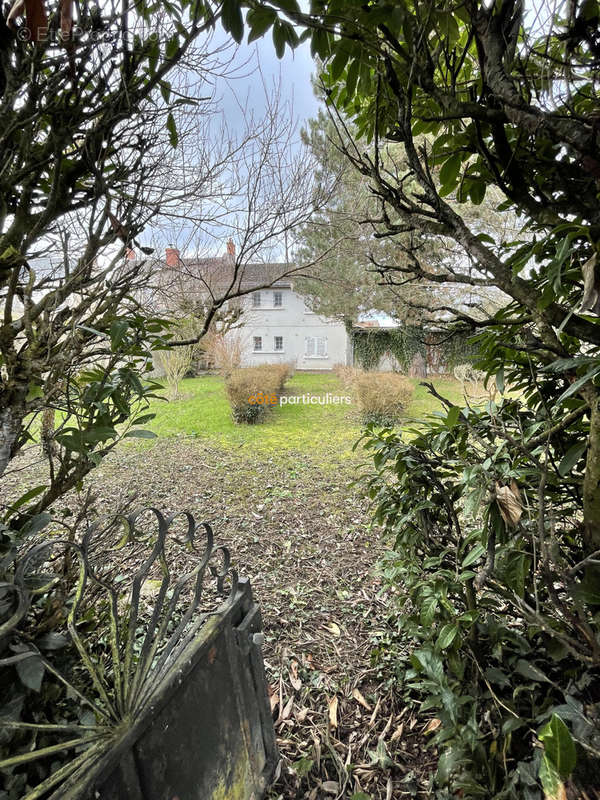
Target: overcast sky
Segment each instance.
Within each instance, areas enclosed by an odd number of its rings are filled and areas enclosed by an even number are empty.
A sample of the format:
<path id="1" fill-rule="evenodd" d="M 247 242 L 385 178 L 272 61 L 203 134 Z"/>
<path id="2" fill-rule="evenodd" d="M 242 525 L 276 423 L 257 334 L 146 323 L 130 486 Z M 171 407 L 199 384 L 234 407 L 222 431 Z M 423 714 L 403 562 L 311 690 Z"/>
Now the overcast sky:
<path id="1" fill-rule="evenodd" d="M 237 48 L 236 61 L 239 65 L 240 76 L 223 83 L 216 89 L 223 99 L 223 107 L 230 122 L 240 111 L 240 105 L 247 105 L 259 118 L 264 110 L 265 103 L 263 81 L 270 87 L 280 81 L 281 85 L 282 100 L 291 103 L 293 110 L 293 115 L 302 126 L 308 118 L 316 115 L 318 104 L 311 85 L 311 76 L 316 69 L 310 53 L 310 42 L 305 42 L 292 52 L 286 45 L 285 55 L 281 60 L 276 57 L 271 34 L 267 33 L 264 37 L 248 45 L 244 42 Z M 260 65 L 260 72 L 256 67 L 257 61 Z M 247 68 L 242 67 L 248 61 Z"/>
<path id="2" fill-rule="evenodd" d="M 220 51 L 219 60 L 227 66 L 207 80 L 212 88 L 207 92 L 201 82 L 197 91 L 201 94 L 213 93 L 214 106 L 219 112 L 208 135 L 213 137 L 224 136 L 220 126 L 222 113 L 227 127 L 226 136 L 244 138 L 247 123 L 252 129 L 251 117 L 259 126 L 267 109 L 267 103 L 279 86 L 279 107 L 285 120 L 293 120 L 295 129 L 290 143 L 293 153 L 300 144 L 300 132 L 310 118 L 316 116 L 319 105 L 312 88 L 311 77 L 316 70 L 310 51 L 310 42 L 305 42 L 293 52 L 287 47 L 283 59 L 277 58 L 270 32 L 260 39 L 248 45 L 246 39 L 236 48 L 228 34 L 218 27 L 211 37 L 210 51 Z M 209 203 L 207 222 L 201 222 L 203 206 L 198 207 L 197 226 L 177 208 L 177 216 L 168 220 L 167 214 L 148 228 L 143 238 L 160 252 L 166 242 L 177 247 L 187 255 L 220 255 L 225 252 L 226 242 L 230 235 L 235 239 L 235 220 L 239 215 L 235 200 L 231 201 L 232 221 L 220 213 L 226 209 L 218 199 L 214 210 Z M 221 221 L 208 222 L 214 211 Z M 273 239 L 272 246 L 279 247 L 278 240 Z"/>

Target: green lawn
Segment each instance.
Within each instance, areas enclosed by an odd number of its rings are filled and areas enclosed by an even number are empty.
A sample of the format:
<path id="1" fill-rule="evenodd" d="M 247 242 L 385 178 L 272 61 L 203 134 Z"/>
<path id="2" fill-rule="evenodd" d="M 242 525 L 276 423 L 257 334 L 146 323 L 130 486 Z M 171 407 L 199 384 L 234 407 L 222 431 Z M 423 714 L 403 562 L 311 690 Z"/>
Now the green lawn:
<path id="1" fill-rule="evenodd" d="M 197 436 L 230 447 L 249 447 L 255 450 L 280 452 L 282 449 L 307 453 L 336 449 L 346 455 L 360 435 L 361 425 L 355 405 L 314 405 L 302 404 L 277 406 L 271 410 L 263 423 L 254 425 L 234 424 L 225 393 L 223 379 L 215 374 L 182 381 L 180 388 L 180 399 L 169 402 L 153 401 L 151 409 L 157 417 L 146 426 L 160 437 L 171 437 L 179 435 Z M 297 373 L 286 385 L 287 395 L 323 395 L 329 392 L 334 395 L 345 396 L 349 393 L 334 374 Z M 418 379 L 412 379 L 416 389 L 406 418 L 417 418 L 439 409 L 439 402 L 429 395 Z M 434 379 L 437 390 L 456 402 L 461 402 L 460 386 L 453 378 Z"/>

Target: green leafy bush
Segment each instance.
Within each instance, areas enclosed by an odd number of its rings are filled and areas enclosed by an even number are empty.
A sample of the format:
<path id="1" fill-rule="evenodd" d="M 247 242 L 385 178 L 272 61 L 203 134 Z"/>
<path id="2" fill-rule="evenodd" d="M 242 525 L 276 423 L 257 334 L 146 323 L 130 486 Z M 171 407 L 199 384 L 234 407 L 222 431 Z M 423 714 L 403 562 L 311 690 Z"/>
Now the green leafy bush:
<path id="1" fill-rule="evenodd" d="M 410 403 L 413 391 L 413 385 L 406 377 L 392 372 L 365 372 L 356 370 L 352 378 L 352 384 L 363 422 L 383 426 L 392 426 L 396 424 Z"/>
<path id="2" fill-rule="evenodd" d="M 393 548 L 383 565 L 383 575 L 403 603 L 398 610 L 395 654 L 402 691 L 441 722 L 431 739 L 441 752 L 435 782 L 435 797 L 492 798 L 527 800 L 566 796 L 565 790 L 581 791 L 598 786 L 600 743 L 600 658 L 598 614 L 600 607 L 600 571 L 594 559 L 586 556 L 578 493 L 585 452 L 578 423 L 554 440 L 551 423 L 537 405 L 530 407 L 521 398 L 489 403 L 486 408 L 460 408 L 447 402 L 445 411 L 420 424 L 409 442 L 390 430 L 368 429 L 364 444 L 372 453 L 376 471 L 364 480 L 375 509 L 375 517 L 387 533 Z M 375 657 L 391 657 L 384 646 Z"/>

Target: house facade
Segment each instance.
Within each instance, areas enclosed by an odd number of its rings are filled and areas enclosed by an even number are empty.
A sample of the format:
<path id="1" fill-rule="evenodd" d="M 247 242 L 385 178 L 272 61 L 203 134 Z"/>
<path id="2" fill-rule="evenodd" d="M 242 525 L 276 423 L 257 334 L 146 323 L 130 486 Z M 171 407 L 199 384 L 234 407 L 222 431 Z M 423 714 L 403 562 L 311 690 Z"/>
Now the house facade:
<path id="1" fill-rule="evenodd" d="M 316 314 L 309 308 L 300 294 L 294 290 L 293 282 L 282 280 L 267 288 L 257 289 L 244 297 L 242 303 L 242 326 L 239 331 L 231 331 L 228 335 L 241 337 L 242 355 L 242 365 L 247 366 L 278 362 L 292 363 L 299 370 L 331 370 L 334 365 L 351 363 L 351 339 L 343 323 L 338 320 L 329 319 Z"/>
<path id="2" fill-rule="evenodd" d="M 241 366 L 251 366 L 273 363 L 291 363 L 296 369 L 310 371 L 329 371 L 336 365 L 357 366 L 359 339 L 369 335 L 389 337 L 389 332 L 398 326 L 381 326 L 378 320 L 356 321 L 350 331 L 341 320 L 324 317 L 314 312 L 294 285 L 294 268 L 287 263 L 258 263 L 236 264 L 234 244 L 230 239 L 224 256 L 202 259 L 186 259 L 174 248 L 167 248 L 164 261 L 153 265 L 153 299 L 149 304 L 159 312 L 174 308 L 201 315 L 209 300 L 233 294 L 237 295 L 222 305 L 215 327 L 241 356 Z M 417 376 L 445 372 L 448 368 L 443 349 L 436 341 L 437 337 L 423 330 L 420 335 L 412 363 L 401 365 L 393 353 L 393 347 L 385 348 L 377 363 L 370 365 L 369 369 L 401 371 Z M 203 370 L 212 366 L 211 359 L 206 359 L 199 365 Z M 410 338 L 408 328 L 403 335 Z"/>
<path id="3" fill-rule="evenodd" d="M 337 364 L 350 364 L 352 359 L 351 338 L 342 321 L 323 317 L 314 313 L 294 287 L 292 266 L 284 263 L 250 263 L 235 267 L 235 248 L 230 240 L 224 256 L 202 259 L 186 259 L 173 247 L 167 248 L 164 261 L 153 265 L 153 298 L 148 304 L 158 311 L 185 307 L 201 309 L 209 296 L 216 297 L 225 295 L 232 286 L 241 296 L 233 298 L 224 305 L 222 317 L 227 317 L 228 309 L 236 324 L 230 326 L 217 322 L 216 329 L 221 329 L 226 340 L 236 341 L 241 353 L 241 366 L 250 366 L 272 363 L 292 363 L 297 370 L 327 371 Z"/>

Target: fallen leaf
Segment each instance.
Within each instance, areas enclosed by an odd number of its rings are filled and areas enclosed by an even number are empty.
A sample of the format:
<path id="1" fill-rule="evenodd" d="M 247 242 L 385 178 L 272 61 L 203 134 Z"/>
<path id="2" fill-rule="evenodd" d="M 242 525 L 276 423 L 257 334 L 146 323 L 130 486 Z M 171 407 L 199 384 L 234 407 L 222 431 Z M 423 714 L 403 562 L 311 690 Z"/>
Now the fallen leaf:
<path id="1" fill-rule="evenodd" d="M 433 718 L 427 725 L 423 731 L 424 734 L 431 733 L 438 729 L 442 723 L 439 718 Z"/>
<path id="2" fill-rule="evenodd" d="M 332 728 L 337 728 L 338 724 L 337 716 L 338 706 L 338 698 L 336 694 L 329 702 L 328 707 L 329 723 Z"/>
<path id="3" fill-rule="evenodd" d="M 393 742 L 401 737 L 403 732 L 404 724 L 405 723 L 401 723 L 396 729 L 392 735 L 389 742 Z"/>
<path id="4" fill-rule="evenodd" d="M 319 771 L 321 763 L 321 744 L 319 739 L 313 733 L 313 748 L 314 758 L 316 766 L 317 771 Z"/>
<path id="5" fill-rule="evenodd" d="M 305 721 L 308 714 L 309 709 L 306 707 L 304 707 L 297 712 L 296 712 L 295 716 L 297 721 L 301 724 Z"/>
<path id="6" fill-rule="evenodd" d="M 289 671 L 291 685 L 296 691 L 300 690 L 302 686 L 302 682 L 298 675 L 298 662 L 294 660 L 291 663 Z"/>
<path id="7" fill-rule="evenodd" d="M 507 525 L 516 526 L 521 518 L 522 512 L 522 507 L 519 490 L 515 482 L 511 481 L 511 486 L 502 486 L 496 481 L 496 501 L 501 515 L 504 521 Z"/>
<path id="8" fill-rule="evenodd" d="M 356 701 L 368 711 L 372 711 L 372 706 L 370 706 L 361 693 L 356 687 L 352 692 L 352 695 Z"/>
<path id="9" fill-rule="evenodd" d="M 334 781 L 326 781 L 321 784 L 322 790 L 327 794 L 333 795 L 337 795 L 339 791 L 339 784 Z"/>
<path id="10" fill-rule="evenodd" d="M 376 705 L 372 714 L 369 721 L 369 727 L 373 726 L 377 717 L 381 704 L 381 698 L 378 698 Z"/>
<path id="11" fill-rule="evenodd" d="M 341 630 L 338 624 L 333 621 L 329 623 L 324 627 L 328 630 L 334 635 L 337 637 L 341 637 Z"/>
<path id="12" fill-rule="evenodd" d="M 279 696 L 277 690 L 272 687 L 269 687 L 269 696 L 271 712 L 273 715 L 273 713 L 279 704 Z"/>
<path id="13" fill-rule="evenodd" d="M 294 696 L 290 697 L 282 711 L 279 720 L 283 721 L 287 719 L 291 716 L 293 706 Z"/>
<path id="14" fill-rule="evenodd" d="M 597 253 L 595 252 L 582 267 L 582 273 L 584 280 L 584 294 L 581 303 L 580 312 L 588 312 L 600 316 L 600 265 L 597 264 Z"/>

